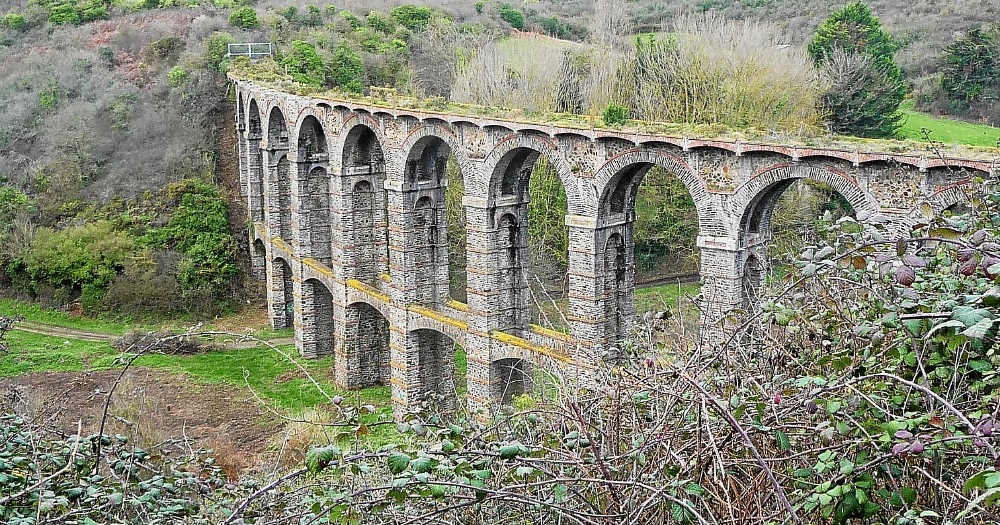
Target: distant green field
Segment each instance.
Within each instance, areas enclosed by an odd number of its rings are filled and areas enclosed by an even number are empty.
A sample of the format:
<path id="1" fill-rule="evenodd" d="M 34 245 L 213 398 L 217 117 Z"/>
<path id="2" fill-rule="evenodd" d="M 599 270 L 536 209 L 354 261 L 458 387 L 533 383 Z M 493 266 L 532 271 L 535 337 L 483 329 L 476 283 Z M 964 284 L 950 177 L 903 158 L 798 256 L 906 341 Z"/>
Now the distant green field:
<path id="1" fill-rule="evenodd" d="M 896 137 L 900 139 L 910 139 L 920 141 L 926 140 L 921 130 L 926 129 L 930 131 L 929 139 L 949 144 L 957 144 L 977 146 L 997 147 L 1000 140 L 1000 128 L 985 125 L 969 123 L 945 118 L 935 117 L 912 109 L 912 103 L 907 102 L 901 108 L 904 118 L 903 126 L 896 132 Z"/>

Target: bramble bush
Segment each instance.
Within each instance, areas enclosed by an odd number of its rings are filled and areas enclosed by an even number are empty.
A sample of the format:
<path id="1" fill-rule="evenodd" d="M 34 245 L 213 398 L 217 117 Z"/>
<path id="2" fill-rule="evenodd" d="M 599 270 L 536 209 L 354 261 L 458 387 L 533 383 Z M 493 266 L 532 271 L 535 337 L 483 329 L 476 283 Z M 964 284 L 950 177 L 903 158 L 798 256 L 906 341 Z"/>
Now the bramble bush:
<path id="1" fill-rule="evenodd" d="M 229 18 L 230 25 L 243 29 L 256 29 L 259 25 L 258 17 L 254 8 L 250 6 L 243 6 L 232 12 Z"/>

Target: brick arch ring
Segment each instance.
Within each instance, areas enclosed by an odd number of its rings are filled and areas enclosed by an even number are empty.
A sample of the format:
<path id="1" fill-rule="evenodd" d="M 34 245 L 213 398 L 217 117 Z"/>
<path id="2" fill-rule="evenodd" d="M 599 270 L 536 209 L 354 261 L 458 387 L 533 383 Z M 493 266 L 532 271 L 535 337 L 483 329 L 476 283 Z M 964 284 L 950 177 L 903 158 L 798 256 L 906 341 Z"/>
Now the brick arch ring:
<path id="1" fill-rule="evenodd" d="M 738 223 L 733 226 L 739 226 L 748 212 L 752 211 L 753 206 L 761 200 L 773 186 L 783 181 L 803 179 L 813 180 L 827 184 L 843 196 L 856 211 L 866 210 L 876 211 L 880 208 L 875 198 L 858 184 L 856 180 L 841 172 L 817 167 L 786 164 L 781 164 L 760 171 L 746 183 L 740 186 L 730 197 L 729 216 Z"/>
<path id="2" fill-rule="evenodd" d="M 669 170 L 679 178 L 695 203 L 700 231 L 710 230 L 707 223 L 717 220 L 721 214 L 703 181 L 684 160 L 666 151 L 637 147 L 620 153 L 609 159 L 596 173 L 593 181 L 597 201 L 594 206 L 598 214 L 602 213 L 605 204 L 615 189 L 616 176 L 628 167 L 640 164 L 651 164 Z M 641 179 L 635 183 L 636 189 L 641 183 Z"/>
<path id="3" fill-rule="evenodd" d="M 463 179 L 471 179 L 476 176 L 475 167 L 467 155 L 464 149 L 451 129 L 441 125 L 429 126 L 422 124 L 406 137 L 399 149 L 401 162 L 405 164 L 414 148 L 424 138 L 431 137 L 439 139 L 449 146 L 459 165 Z"/>
<path id="4" fill-rule="evenodd" d="M 483 190 L 488 201 L 491 206 L 495 199 L 494 189 L 498 186 L 503 174 L 497 173 L 497 168 L 502 159 L 509 153 L 517 149 L 529 149 L 539 153 L 552 163 L 566 193 L 569 214 L 580 214 L 584 207 L 581 201 L 578 185 L 573 177 L 571 168 L 554 143 L 542 138 L 517 132 L 512 132 L 499 142 L 486 157 L 483 162 L 484 169 L 482 174 L 485 184 L 485 188 L 474 187 Z M 473 187 L 466 183 L 467 192 Z"/>
<path id="5" fill-rule="evenodd" d="M 330 153 L 331 159 L 330 166 L 342 164 L 344 150 L 347 146 L 347 141 L 352 131 L 361 126 L 367 127 L 375 136 L 383 156 L 387 177 L 390 173 L 391 150 L 387 147 L 391 142 L 377 121 L 369 115 L 353 112 L 350 117 L 344 120 L 343 124 L 336 134 L 331 144 Z"/>

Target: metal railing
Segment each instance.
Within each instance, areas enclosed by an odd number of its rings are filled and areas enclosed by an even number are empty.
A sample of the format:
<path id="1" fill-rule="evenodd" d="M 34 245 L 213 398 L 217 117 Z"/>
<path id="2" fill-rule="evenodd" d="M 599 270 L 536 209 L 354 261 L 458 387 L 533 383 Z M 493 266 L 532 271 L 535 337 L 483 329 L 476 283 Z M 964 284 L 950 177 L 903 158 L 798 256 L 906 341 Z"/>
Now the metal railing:
<path id="1" fill-rule="evenodd" d="M 229 43 L 227 57 L 242 56 L 246 56 L 253 60 L 272 56 L 272 47 L 271 43 Z"/>

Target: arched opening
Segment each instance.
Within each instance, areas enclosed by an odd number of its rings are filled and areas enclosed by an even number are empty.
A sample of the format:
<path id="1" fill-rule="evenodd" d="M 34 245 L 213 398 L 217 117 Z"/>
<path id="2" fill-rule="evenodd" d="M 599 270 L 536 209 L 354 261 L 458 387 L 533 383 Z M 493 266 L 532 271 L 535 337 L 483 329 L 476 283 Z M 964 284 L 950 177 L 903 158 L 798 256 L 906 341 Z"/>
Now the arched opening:
<path id="1" fill-rule="evenodd" d="M 251 274 L 254 280 L 259 281 L 266 279 L 266 248 L 264 244 L 260 239 L 255 239 L 252 246 L 251 269 Z"/>
<path id="2" fill-rule="evenodd" d="M 332 260 L 332 239 L 330 178 L 325 168 L 317 167 L 308 172 L 307 183 L 308 192 L 305 198 L 305 208 L 303 212 L 308 218 L 310 243 L 308 243 L 306 253 L 325 265 L 330 267 Z"/>
<path id="3" fill-rule="evenodd" d="M 325 133 L 319 121 L 316 117 L 309 115 L 303 120 L 297 142 L 298 152 L 298 158 L 300 162 L 322 162 L 326 160 L 327 146 L 327 141 Z"/>
<path id="4" fill-rule="evenodd" d="M 417 302 L 427 306 L 438 307 L 447 301 L 447 252 L 446 231 L 441 227 L 439 218 L 444 213 L 431 197 L 425 196 L 418 199 L 414 207 L 413 222 L 415 266 L 411 271 L 415 272 L 417 291 Z"/>
<path id="5" fill-rule="evenodd" d="M 632 319 L 639 315 L 668 311 L 688 329 L 695 330 L 699 315 L 698 307 L 684 297 L 697 295 L 699 287 L 700 254 L 696 244 L 699 231 L 698 212 L 693 197 L 680 175 L 681 167 L 664 158 L 654 162 L 636 162 L 622 167 L 609 180 L 600 204 L 600 229 L 607 240 L 601 260 L 602 297 L 604 320 L 604 339 L 610 346 L 624 340 Z"/>
<path id="6" fill-rule="evenodd" d="M 498 259 L 497 288 L 502 301 L 497 305 L 501 323 L 498 328 L 515 333 L 524 332 L 532 322 L 558 330 L 567 330 L 569 235 L 565 221 L 568 205 L 565 189 L 556 166 L 537 150 L 521 147 L 507 152 L 496 165 L 491 179 L 489 216 L 494 227 Z"/>
<path id="7" fill-rule="evenodd" d="M 754 309 L 759 300 L 760 289 L 765 279 L 764 267 L 761 264 L 759 258 L 754 254 L 748 254 L 744 263 L 742 287 L 743 291 L 744 307 L 748 311 Z"/>
<path id="8" fill-rule="evenodd" d="M 513 358 L 497 359 L 491 363 L 491 375 L 494 379 L 492 391 L 492 398 L 505 405 L 510 404 L 514 398 L 532 391 L 533 387 L 533 366 L 528 360 Z"/>
<path id="9" fill-rule="evenodd" d="M 248 154 L 248 191 L 250 219 L 255 222 L 264 221 L 264 169 L 262 152 L 260 148 L 260 142 L 263 138 L 262 127 L 259 108 L 256 101 L 251 99 L 247 116 L 248 124 L 247 136 Z"/>
<path id="10" fill-rule="evenodd" d="M 826 181 L 792 172 L 790 177 L 773 182 L 758 193 L 751 201 L 744 212 L 741 222 L 742 247 L 747 253 L 744 259 L 743 278 L 744 305 L 751 309 L 756 302 L 762 287 L 773 276 L 782 276 L 785 272 L 784 268 L 807 246 L 822 244 L 830 241 L 830 226 L 842 217 L 855 215 L 855 206 L 863 203 L 853 203 Z"/>
<path id="11" fill-rule="evenodd" d="M 288 149 L 289 143 L 289 135 L 286 120 L 279 108 L 275 107 L 270 112 L 268 124 L 268 143 L 270 148 L 275 149 Z"/>
<path id="12" fill-rule="evenodd" d="M 345 275 L 374 287 L 378 286 L 381 276 L 388 273 L 388 236 L 387 199 L 384 187 L 386 176 L 382 149 L 373 131 L 365 125 L 357 125 L 348 132 L 342 154 L 342 189 L 348 196 L 349 212 L 345 227 L 349 228 L 352 245 L 345 251 Z"/>
<path id="13" fill-rule="evenodd" d="M 351 388 L 362 388 L 389 384 L 390 372 L 389 324 L 380 311 L 366 303 L 352 303 L 347 307 L 345 319 L 345 342 L 344 371 L 349 377 L 347 386 Z"/>
<path id="14" fill-rule="evenodd" d="M 273 185 L 271 189 L 272 199 L 271 211 L 274 218 L 270 225 L 273 233 L 287 242 L 292 241 L 292 220 L 291 216 L 292 198 L 292 186 L 290 164 L 287 156 L 288 142 L 288 130 L 284 116 L 276 106 L 271 111 L 269 118 L 267 142 L 270 152 Z"/>
<path id="15" fill-rule="evenodd" d="M 433 229 L 435 238 L 433 243 L 426 238 L 418 240 L 424 250 L 433 253 L 422 253 L 419 258 L 432 261 L 435 266 L 426 268 L 426 275 L 417 281 L 418 287 L 426 287 L 432 290 L 421 290 L 418 294 L 426 304 L 440 305 L 450 298 L 464 303 L 467 299 L 465 207 L 462 202 L 464 195 L 464 181 L 460 166 L 449 144 L 439 137 L 429 135 L 418 139 L 408 153 L 404 171 L 404 179 L 420 208 L 415 207 L 415 220 L 423 224 L 417 227 L 419 233 L 426 237 L 430 233 L 428 228 Z"/>
<path id="16" fill-rule="evenodd" d="M 453 340 L 443 333 L 428 329 L 421 329 L 410 332 L 408 348 L 416 351 L 418 372 L 417 377 L 416 393 L 419 398 L 413 401 L 426 401 L 444 411 L 454 410 L 456 406 L 457 396 L 455 357 L 455 344 Z"/>
<path id="17" fill-rule="evenodd" d="M 275 258 L 272 263 L 270 290 L 268 295 L 270 305 L 272 325 L 275 329 L 289 328 L 293 326 L 294 318 L 293 275 L 290 265 L 282 258 Z"/>
<path id="18" fill-rule="evenodd" d="M 604 289 L 603 298 L 605 313 L 605 331 L 610 345 L 617 344 L 625 334 L 632 311 L 631 298 L 627 291 L 629 282 L 627 258 L 624 240 L 620 234 L 614 233 L 609 237 L 604 250 Z"/>
<path id="19" fill-rule="evenodd" d="M 302 354 L 306 357 L 318 357 L 334 353 L 334 307 L 332 294 L 324 284 L 314 279 L 309 279 L 303 282 L 302 305 L 302 327 L 301 331 L 302 343 Z"/>

